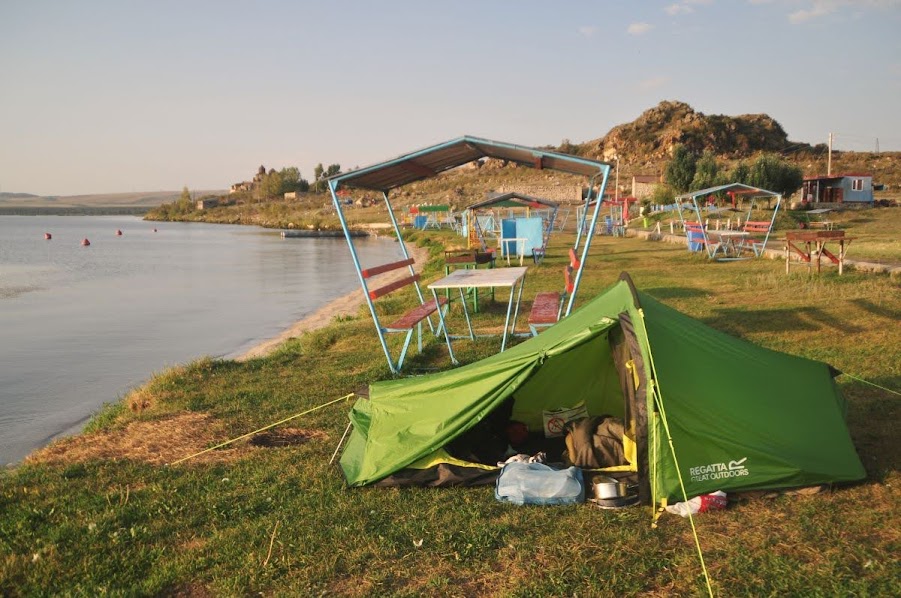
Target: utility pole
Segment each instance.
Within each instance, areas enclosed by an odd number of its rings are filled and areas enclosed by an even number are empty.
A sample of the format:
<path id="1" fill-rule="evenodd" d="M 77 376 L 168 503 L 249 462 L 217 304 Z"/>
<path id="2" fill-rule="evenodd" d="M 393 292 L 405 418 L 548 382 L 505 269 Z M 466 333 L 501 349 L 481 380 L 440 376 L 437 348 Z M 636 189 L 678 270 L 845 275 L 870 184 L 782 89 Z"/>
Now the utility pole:
<path id="1" fill-rule="evenodd" d="M 615 157 L 616 164 L 615 175 L 615 184 L 614 197 L 614 201 L 618 199 L 619 187 L 618 180 L 619 158 L 617 154 Z"/>
<path id="2" fill-rule="evenodd" d="M 879 144 L 879 140 L 877 136 L 875 146 L 875 153 L 878 154 L 880 153 Z"/>
<path id="3" fill-rule="evenodd" d="M 830 131 L 828 139 L 828 147 L 827 170 L 827 176 L 831 176 L 832 154 L 833 138 L 834 134 Z"/>

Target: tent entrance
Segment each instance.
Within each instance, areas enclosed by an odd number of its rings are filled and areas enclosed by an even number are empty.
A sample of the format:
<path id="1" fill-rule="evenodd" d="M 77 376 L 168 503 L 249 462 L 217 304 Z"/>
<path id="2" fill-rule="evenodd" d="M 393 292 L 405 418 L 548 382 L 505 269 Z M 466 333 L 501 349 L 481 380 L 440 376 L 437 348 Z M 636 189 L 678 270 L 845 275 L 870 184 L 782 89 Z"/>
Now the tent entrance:
<path id="1" fill-rule="evenodd" d="M 378 482 L 380 486 L 426 485 L 432 486 L 493 484 L 503 461 L 513 454 L 535 455 L 544 452 L 549 463 L 576 464 L 588 472 L 596 472 L 627 480 L 647 490 L 647 446 L 644 364 L 629 317 L 624 312 L 618 320 L 609 320 L 607 328 L 588 341 L 547 359 L 534 374 L 497 406 L 446 445 Z M 548 437 L 546 430 L 549 415 L 564 410 L 583 409 L 584 416 L 568 424 L 561 434 Z"/>

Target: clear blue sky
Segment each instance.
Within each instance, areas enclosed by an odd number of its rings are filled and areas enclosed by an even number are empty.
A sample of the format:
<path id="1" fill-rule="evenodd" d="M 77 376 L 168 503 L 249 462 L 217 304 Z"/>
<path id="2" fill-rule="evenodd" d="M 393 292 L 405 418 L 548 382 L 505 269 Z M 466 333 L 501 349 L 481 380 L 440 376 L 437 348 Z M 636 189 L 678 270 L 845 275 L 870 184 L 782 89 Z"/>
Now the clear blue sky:
<path id="1" fill-rule="evenodd" d="M 684 101 L 707 114 L 767 113 L 781 123 L 792 140 L 820 143 L 834 130 L 838 149 L 869 150 L 901 150 L 901 0 L 750 0 L 614 1 L 610 0 L 380 1 L 92 1 L 3 0 L 0 4 L 0 191 L 46 194 L 221 188 L 250 177 L 260 164 L 277 168 L 295 164 L 308 179 L 317 163 L 361 166 L 465 134 L 529 145 L 556 144 L 565 138 L 578 142 L 600 137 L 664 99 Z"/>

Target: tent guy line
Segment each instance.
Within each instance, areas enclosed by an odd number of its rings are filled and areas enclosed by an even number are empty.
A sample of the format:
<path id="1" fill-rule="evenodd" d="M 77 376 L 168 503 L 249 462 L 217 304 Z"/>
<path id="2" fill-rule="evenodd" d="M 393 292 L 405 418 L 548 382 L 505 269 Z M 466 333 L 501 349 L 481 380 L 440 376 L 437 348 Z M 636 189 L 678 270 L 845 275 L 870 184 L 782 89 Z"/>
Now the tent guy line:
<path id="1" fill-rule="evenodd" d="M 333 404 L 349 399 L 354 396 L 354 392 L 304 411 L 258 429 L 247 433 L 214 446 L 185 457 L 168 464 L 169 466 L 173 466 L 211 451 L 221 448 L 238 441 L 287 422 L 302 416 L 324 408 Z"/>

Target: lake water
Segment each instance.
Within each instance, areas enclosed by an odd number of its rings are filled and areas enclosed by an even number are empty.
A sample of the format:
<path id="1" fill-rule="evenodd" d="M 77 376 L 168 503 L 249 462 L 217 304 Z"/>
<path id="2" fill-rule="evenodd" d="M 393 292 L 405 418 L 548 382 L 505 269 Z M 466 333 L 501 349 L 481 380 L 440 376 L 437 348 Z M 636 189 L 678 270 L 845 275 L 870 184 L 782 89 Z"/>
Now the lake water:
<path id="1" fill-rule="evenodd" d="M 232 357 L 275 335 L 331 300 L 359 287 L 345 239 L 282 239 L 278 232 L 254 227 L 184 223 L 155 223 L 128 216 L 0 216 L 0 464 L 15 462 L 57 436 L 77 431 L 105 403 L 114 401 L 161 369 L 205 355 Z M 357 244 L 364 266 L 399 260 L 399 245 L 385 239 L 360 239 Z M 83 237 L 91 241 L 89 248 L 79 245 Z M 44 232 L 52 233 L 52 240 L 44 240 Z"/>

